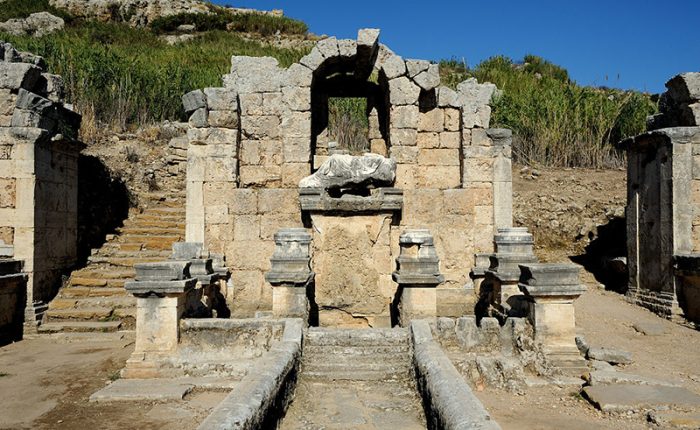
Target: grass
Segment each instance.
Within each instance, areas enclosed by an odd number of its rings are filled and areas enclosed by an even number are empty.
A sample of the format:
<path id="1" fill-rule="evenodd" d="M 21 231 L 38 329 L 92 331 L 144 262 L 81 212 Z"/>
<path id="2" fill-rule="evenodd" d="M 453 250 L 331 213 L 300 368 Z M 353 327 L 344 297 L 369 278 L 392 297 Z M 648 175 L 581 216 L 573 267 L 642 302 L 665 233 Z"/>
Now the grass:
<path id="1" fill-rule="evenodd" d="M 331 138 L 338 142 L 339 148 L 346 149 L 352 154 L 361 154 L 369 150 L 368 132 L 369 130 L 369 122 L 367 114 L 367 99 L 363 98 L 330 98 L 328 103 L 329 113 L 329 120 L 328 131 Z"/>
<path id="2" fill-rule="evenodd" d="M 492 127 L 505 127 L 514 130 L 513 154 L 515 161 L 525 164 L 539 164 L 548 166 L 601 168 L 606 167 L 622 167 L 625 155 L 613 148 L 614 143 L 626 137 L 635 135 L 645 131 L 645 117 L 657 110 L 650 96 L 638 92 L 580 86 L 570 80 L 566 70 L 536 56 L 526 56 L 521 64 L 504 57 L 493 57 L 470 69 L 464 64 L 454 60 L 440 62 L 443 82 L 453 87 L 468 77 L 475 77 L 481 82 L 492 82 L 502 91 L 492 105 Z"/>
<path id="3" fill-rule="evenodd" d="M 62 18 L 68 22 L 72 22 L 72 17 L 67 13 L 59 9 L 53 7 L 49 5 L 49 0 L 10 0 L 3 2 L 0 8 L 0 23 L 14 18 L 25 18 L 34 13 L 46 11 L 54 15 Z"/>
<path id="4" fill-rule="evenodd" d="M 277 33 L 291 35 L 305 35 L 308 31 L 308 26 L 303 22 L 282 16 L 275 16 L 258 13 L 235 14 L 224 8 L 212 6 L 210 14 L 194 13 L 182 13 L 156 19 L 150 25 L 151 29 L 158 34 L 176 32 L 180 25 L 194 25 L 196 31 L 226 30 L 239 32 L 256 33 L 265 36 L 275 35 Z"/>
<path id="5" fill-rule="evenodd" d="M 61 75 L 64 79 L 67 99 L 83 116 L 82 138 L 88 141 L 97 136 L 104 125 L 117 130 L 122 130 L 167 119 L 185 119 L 180 99 L 183 94 L 194 89 L 221 85 L 221 76 L 229 72 L 231 55 L 270 56 L 277 58 L 284 68 L 304 56 L 306 51 L 273 47 L 244 39 L 237 34 L 224 31 L 210 31 L 193 41 L 170 46 L 149 30 L 132 28 L 123 24 L 91 22 L 81 22 L 60 32 L 40 38 L 13 36 L 0 33 L 0 39 L 12 43 L 16 48 L 33 52 L 46 58 L 51 72 Z"/>

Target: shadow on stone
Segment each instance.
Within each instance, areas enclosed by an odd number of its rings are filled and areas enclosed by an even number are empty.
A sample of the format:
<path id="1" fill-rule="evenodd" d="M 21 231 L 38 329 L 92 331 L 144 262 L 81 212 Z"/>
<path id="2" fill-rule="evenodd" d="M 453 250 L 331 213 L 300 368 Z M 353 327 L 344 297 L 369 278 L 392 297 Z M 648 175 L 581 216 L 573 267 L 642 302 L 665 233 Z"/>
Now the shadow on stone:
<path id="1" fill-rule="evenodd" d="M 105 243 L 105 234 L 114 233 L 117 227 L 122 226 L 124 220 L 128 218 L 130 203 L 130 195 L 125 183 L 119 178 L 114 176 L 99 158 L 80 154 L 79 163 L 78 208 L 78 265 L 83 266 L 93 248 L 98 248 Z"/>
<path id="2" fill-rule="evenodd" d="M 596 236 L 585 249 L 585 254 L 570 257 L 570 261 L 582 265 L 588 272 L 592 273 L 597 281 L 604 285 L 606 290 L 613 291 L 623 294 L 627 291 L 628 285 L 627 255 L 626 242 L 626 221 L 624 217 L 615 217 L 606 224 L 598 226 Z"/>

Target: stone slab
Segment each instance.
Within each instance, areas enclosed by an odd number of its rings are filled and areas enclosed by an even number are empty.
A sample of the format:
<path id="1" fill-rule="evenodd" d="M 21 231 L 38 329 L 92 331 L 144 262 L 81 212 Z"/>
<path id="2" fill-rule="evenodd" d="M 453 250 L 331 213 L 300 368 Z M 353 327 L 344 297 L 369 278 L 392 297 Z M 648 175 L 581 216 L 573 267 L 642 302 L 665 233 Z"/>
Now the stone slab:
<path id="1" fill-rule="evenodd" d="M 166 401 L 181 400 L 196 386 L 193 384 L 188 384 L 176 379 L 120 379 L 91 395 L 89 399 L 90 402 L 138 401 Z"/>
<path id="2" fill-rule="evenodd" d="M 688 414 L 672 412 L 655 412 L 650 415 L 650 421 L 663 428 L 697 429 L 700 429 L 700 413 L 688 413 Z"/>
<path id="3" fill-rule="evenodd" d="M 588 351 L 587 355 L 589 359 L 604 361 L 613 364 L 632 364 L 632 359 L 630 352 L 610 348 L 602 347 L 591 347 Z"/>
<path id="4" fill-rule="evenodd" d="M 583 393 L 596 407 L 605 412 L 614 411 L 623 411 L 644 408 L 673 407 L 700 407 L 700 396 L 684 388 L 648 385 L 620 384 L 614 385 L 603 385 L 591 386 L 584 388 Z"/>
<path id="5" fill-rule="evenodd" d="M 650 378 L 629 373 L 614 371 L 616 370 L 594 370 L 587 375 L 587 379 L 590 385 L 606 385 L 620 383 L 625 383 L 641 385 L 677 386 L 682 384 L 678 381 L 669 381 Z"/>
<path id="6" fill-rule="evenodd" d="M 634 330 L 646 336 L 658 336 L 666 334 L 668 331 L 666 327 L 659 323 L 647 322 L 638 322 L 633 324 Z"/>

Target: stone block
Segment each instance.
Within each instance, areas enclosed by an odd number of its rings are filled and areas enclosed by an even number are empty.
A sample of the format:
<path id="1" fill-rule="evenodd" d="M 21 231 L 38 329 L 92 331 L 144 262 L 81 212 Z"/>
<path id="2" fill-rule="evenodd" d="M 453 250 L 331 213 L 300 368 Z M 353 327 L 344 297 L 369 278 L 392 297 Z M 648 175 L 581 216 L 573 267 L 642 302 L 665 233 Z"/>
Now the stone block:
<path id="1" fill-rule="evenodd" d="M 260 93 L 244 93 L 239 95 L 240 111 L 242 115 L 264 115 L 265 113 L 263 106 L 263 95 Z"/>
<path id="2" fill-rule="evenodd" d="M 415 164 L 397 164 L 395 186 L 400 189 L 414 189 L 416 186 L 416 182 L 414 172 Z"/>
<path id="3" fill-rule="evenodd" d="M 450 108 L 446 108 L 444 111 L 444 130 L 452 132 L 456 132 L 460 131 L 461 115 L 459 109 Z"/>
<path id="4" fill-rule="evenodd" d="M 367 46 L 376 46 L 378 42 L 380 31 L 379 29 L 366 28 L 358 30 L 357 43 L 358 45 Z"/>
<path id="5" fill-rule="evenodd" d="M 206 98 L 206 102 L 209 110 L 218 111 L 238 111 L 238 101 L 236 92 L 229 88 L 204 88 L 204 94 Z"/>
<path id="6" fill-rule="evenodd" d="M 239 124 L 239 119 L 237 111 L 223 110 L 214 110 L 208 112 L 208 125 L 212 127 L 228 128 L 233 129 L 237 129 Z"/>
<path id="7" fill-rule="evenodd" d="M 280 118 L 276 115 L 246 115 L 241 117 L 241 132 L 246 139 L 276 139 L 280 137 Z"/>
<path id="8" fill-rule="evenodd" d="M 382 69 L 386 75 L 387 79 L 392 79 L 400 77 L 405 75 L 407 71 L 405 61 L 399 56 L 394 54 L 386 57 L 382 63 Z"/>
<path id="9" fill-rule="evenodd" d="M 286 138 L 293 137 L 302 137 L 307 139 L 307 143 L 306 146 L 308 146 L 311 133 L 311 112 L 291 112 L 293 113 L 283 116 L 280 127 L 282 135 Z"/>
<path id="10" fill-rule="evenodd" d="M 279 91 L 282 77 L 282 71 L 278 66 L 278 62 L 275 58 L 269 57 L 259 57 L 233 56 L 231 60 L 232 65 L 231 70 L 231 74 L 226 77 L 224 82 L 226 87 L 232 87 L 240 93 L 238 94 L 257 92 L 275 92 Z"/>
<path id="11" fill-rule="evenodd" d="M 417 104 L 420 93 L 420 87 L 413 83 L 409 78 L 403 76 L 389 80 L 390 103 L 393 105 L 410 105 Z"/>
<path id="12" fill-rule="evenodd" d="M 292 111 L 311 111 L 311 93 L 309 88 L 301 87 L 282 87 L 282 100 Z"/>
<path id="13" fill-rule="evenodd" d="M 314 46 L 310 53 L 300 59 L 299 62 L 301 65 L 305 66 L 309 69 L 315 71 L 325 60 L 325 58 L 318 47 L 319 46 Z"/>
<path id="14" fill-rule="evenodd" d="M 290 66 L 284 73 L 283 82 L 285 86 L 294 87 L 310 87 L 312 82 L 313 76 L 312 70 L 305 66 L 299 63 L 295 63 Z"/>
<path id="15" fill-rule="evenodd" d="M 416 169 L 416 183 L 418 187 L 425 188 L 431 188 L 442 189 L 455 188 L 459 187 L 461 183 L 460 176 L 460 169 L 459 165 L 454 166 L 450 165 L 443 165 L 439 166 L 418 166 Z"/>
<path id="16" fill-rule="evenodd" d="M 247 140 L 242 142 L 240 149 L 240 158 L 241 166 L 246 165 L 279 165 L 283 163 L 282 150 L 282 142 L 275 140 Z"/>
<path id="17" fill-rule="evenodd" d="M 449 189 L 444 191 L 444 209 L 446 214 L 455 215 L 465 215 L 473 213 L 475 205 L 474 193 L 470 190 L 466 189 Z"/>
<path id="18" fill-rule="evenodd" d="M 39 67 L 25 63 L 18 63 L 14 62 L 10 63 L 6 62 L 0 62 L 0 89 L 18 90 L 21 88 L 32 90 L 40 78 L 41 76 L 41 70 Z"/>
<path id="19" fill-rule="evenodd" d="M 251 240 L 245 241 L 235 241 L 229 244 L 226 251 L 227 257 L 227 261 L 231 261 L 233 265 L 232 269 L 236 271 L 243 270 L 251 271 L 252 270 L 266 271 L 270 269 L 270 264 L 269 260 L 273 253 L 275 244 L 271 241 Z M 258 281 L 262 283 L 262 273 L 260 273 Z"/>
<path id="20" fill-rule="evenodd" d="M 459 166 L 460 164 L 459 149 L 420 149 L 418 156 L 418 164 L 422 166 Z"/>
<path id="21" fill-rule="evenodd" d="M 199 108 L 193 112 L 190 116 L 189 121 L 189 126 L 193 128 L 205 128 L 209 126 L 208 119 L 208 110 L 205 108 Z"/>
<path id="22" fill-rule="evenodd" d="M 370 152 L 381 155 L 387 157 L 389 156 L 389 151 L 385 140 L 381 138 L 376 139 L 370 139 Z"/>
<path id="23" fill-rule="evenodd" d="M 427 70 L 423 71 L 416 75 L 413 79 L 416 84 L 426 91 L 430 91 L 434 89 L 440 85 L 439 64 L 431 64 Z"/>
<path id="24" fill-rule="evenodd" d="M 206 162 L 206 168 L 204 172 L 204 181 L 236 182 L 238 171 L 237 163 L 235 158 L 211 157 Z"/>
<path id="25" fill-rule="evenodd" d="M 90 402 L 94 402 L 103 403 L 125 401 L 132 402 L 155 402 L 182 401 L 184 398 L 195 386 L 175 379 L 120 379 L 113 382 L 106 387 L 92 394 L 89 399 Z"/>
<path id="26" fill-rule="evenodd" d="M 240 184 L 245 187 L 251 186 L 255 187 L 280 186 L 282 177 L 281 172 L 281 167 L 278 165 L 274 166 L 240 166 Z"/>
<path id="27" fill-rule="evenodd" d="M 309 163 L 311 159 L 310 142 L 309 137 L 295 137 L 284 135 L 282 139 L 283 145 L 283 158 L 285 163 Z"/>
<path id="28" fill-rule="evenodd" d="M 262 108 L 265 115 L 279 115 L 283 112 L 284 108 L 282 104 L 282 91 L 278 92 L 268 93 L 263 93 L 263 104 Z"/>
<path id="29" fill-rule="evenodd" d="M 414 129 L 391 129 L 390 133 L 390 137 L 392 150 L 394 146 L 415 146 L 417 143 L 418 132 Z"/>
<path id="30" fill-rule="evenodd" d="M 444 108 L 448 107 L 451 108 L 458 108 L 462 107 L 465 102 L 462 95 L 447 87 L 442 86 L 437 89 L 438 97 L 438 106 Z"/>
<path id="31" fill-rule="evenodd" d="M 396 146 L 391 148 L 391 158 L 399 164 L 414 164 L 418 162 L 419 152 L 419 147 L 413 146 Z"/>
<path id="32" fill-rule="evenodd" d="M 233 196 L 229 206 L 231 213 L 237 215 L 250 215 L 255 214 L 259 211 L 257 209 L 258 191 L 253 189 L 238 188 L 231 191 Z"/>
<path id="33" fill-rule="evenodd" d="M 232 217 L 234 235 L 233 237 L 234 241 L 255 241 L 260 239 L 260 216 L 256 215 L 236 215 Z"/>
<path id="34" fill-rule="evenodd" d="M 309 163 L 283 163 L 282 166 L 282 186 L 289 188 L 298 188 L 300 181 L 307 176 L 311 174 L 311 171 Z"/>
<path id="35" fill-rule="evenodd" d="M 465 158 L 463 161 L 463 183 L 474 182 L 491 182 L 493 179 L 493 159 L 481 159 Z"/>
<path id="36" fill-rule="evenodd" d="M 321 40 L 316 44 L 316 47 L 325 59 L 337 57 L 339 56 L 338 40 L 334 37 L 328 37 Z"/>
<path id="37" fill-rule="evenodd" d="M 182 102 L 184 111 L 189 114 L 199 109 L 205 108 L 207 107 L 206 100 L 206 96 L 202 90 L 194 90 L 182 96 Z"/>
<path id="38" fill-rule="evenodd" d="M 421 112 L 420 117 L 418 128 L 419 131 L 434 132 L 442 132 L 444 128 L 444 124 L 445 118 L 443 109 L 435 108 L 426 112 Z"/>
<path id="39" fill-rule="evenodd" d="M 16 179 L 10 178 L 0 178 L 0 208 L 12 208 L 16 207 Z"/>
<path id="40" fill-rule="evenodd" d="M 358 44 L 355 40 L 347 39 L 342 39 L 337 41 L 338 44 L 339 54 L 342 57 L 349 58 L 357 54 L 357 48 Z"/>
<path id="41" fill-rule="evenodd" d="M 260 189 L 258 195 L 258 210 L 260 214 L 277 213 L 290 213 L 299 214 L 299 193 L 297 189 L 271 189 Z"/>
<path id="42" fill-rule="evenodd" d="M 418 319 L 435 318 L 437 315 L 437 300 L 435 288 L 403 288 L 399 304 L 399 312 L 401 325 L 407 327 L 413 319 Z"/>
<path id="43" fill-rule="evenodd" d="M 418 132 L 417 143 L 418 148 L 423 149 L 431 149 L 440 147 L 440 134 L 433 132 Z"/>
<path id="44" fill-rule="evenodd" d="M 457 131 L 455 132 L 443 132 L 439 134 L 440 148 L 460 149 L 461 145 L 461 133 Z"/>
<path id="45" fill-rule="evenodd" d="M 229 213 L 227 204 L 219 204 L 217 205 L 211 205 L 205 206 L 205 217 L 206 223 L 222 224 L 229 222 Z"/>
<path id="46" fill-rule="evenodd" d="M 427 70 L 430 66 L 430 62 L 426 60 L 419 60 L 409 59 L 405 61 L 409 77 L 412 78 L 422 72 Z"/>
<path id="47" fill-rule="evenodd" d="M 300 211 L 296 213 L 268 213 L 261 217 L 260 228 L 260 239 L 268 241 L 273 239 L 275 234 L 282 228 L 303 228 Z"/>
<path id="48" fill-rule="evenodd" d="M 419 115 L 419 109 L 417 105 L 409 105 L 405 106 L 392 106 L 390 114 L 392 128 L 411 128 L 415 129 L 418 125 Z"/>

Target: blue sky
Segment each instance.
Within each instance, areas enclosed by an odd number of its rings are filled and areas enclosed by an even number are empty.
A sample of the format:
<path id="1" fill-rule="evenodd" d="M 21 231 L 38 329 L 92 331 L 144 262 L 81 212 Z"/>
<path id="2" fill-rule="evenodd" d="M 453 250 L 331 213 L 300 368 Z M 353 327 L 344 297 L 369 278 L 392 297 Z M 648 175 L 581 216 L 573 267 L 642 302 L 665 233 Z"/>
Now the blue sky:
<path id="1" fill-rule="evenodd" d="M 697 21 L 700 16 L 700 0 L 557 0 L 528 0 L 404 1 L 357 0 L 338 2 L 267 0 L 215 0 L 216 3 L 261 9 L 284 9 L 285 15 L 306 21 L 313 33 L 332 35 L 342 38 L 354 38 L 358 28 L 373 27 L 382 29 L 380 40 L 403 57 L 436 60 L 455 57 L 474 65 L 493 55 L 505 55 L 518 60 L 529 53 L 541 56 L 568 69 L 571 77 L 581 84 L 660 92 L 664 90 L 664 83 L 675 74 L 688 71 L 700 71 L 700 32 Z"/>

